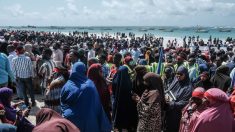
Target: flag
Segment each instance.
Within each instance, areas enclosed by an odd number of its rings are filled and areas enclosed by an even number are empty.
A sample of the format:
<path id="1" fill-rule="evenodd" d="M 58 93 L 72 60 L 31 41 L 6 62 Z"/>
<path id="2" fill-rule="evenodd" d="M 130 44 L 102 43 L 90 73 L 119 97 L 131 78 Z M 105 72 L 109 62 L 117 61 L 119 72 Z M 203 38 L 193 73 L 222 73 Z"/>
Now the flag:
<path id="1" fill-rule="evenodd" d="M 159 60 L 157 70 L 157 74 L 160 75 L 161 73 L 162 66 L 163 60 L 163 47 L 160 47 L 159 52 Z"/>

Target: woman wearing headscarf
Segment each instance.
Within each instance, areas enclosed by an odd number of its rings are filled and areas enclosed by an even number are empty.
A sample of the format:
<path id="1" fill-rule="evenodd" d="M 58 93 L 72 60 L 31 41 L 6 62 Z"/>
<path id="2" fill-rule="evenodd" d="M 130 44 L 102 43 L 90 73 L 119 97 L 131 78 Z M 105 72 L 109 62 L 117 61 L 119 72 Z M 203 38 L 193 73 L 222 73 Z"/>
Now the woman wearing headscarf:
<path id="1" fill-rule="evenodd" d="M 102 107 L 102 106 L 99 95 L 96 88 L 94 84 L 91 80 L 86 77 L 86 67 L 84 63 L 80 62 L 77 62 L 73 65 L 72 70 L 69 79 L 62 89 L 61 94 L 61 102 L 62 116 L 69 120 L 73 123 L 82 131 L 94 132 L 107 131 L 111 131 L 111 125 Z"/>
<path id="2" fill-rule="evenodd" d="M 112 88 L 114 100 L 113 107 L 113 111 L 112 113 L 114 128 L 116 128 L 120 131 L 122 131 L 122 129 L 128 129 L 128 131 L 135 131 L 135 130 L 137 126 L 137 113 L 136 106 L 134 100 L 132 100 L 132 83 L 130 77 L 130 76 L 128 73 L 128 68 L 125 66 L 121 66 L 118 71 L 116 75 L 114 76 Z"/>
<path id="3" fill-rule="evenodd" d="M 223 65 L 217 68 L 215 73 L 213 77 L 212 76 L 211 81 L 214 87 L 218 88 L 224 91 L 225 92 L 227 92 L 228 88 L 230 87 L 231 81 L 229 70 L 229 68 L 225 65 Z"/>
<path id="4" fill-rule="evenodd" d="M 147 70 L 145 66 L 138 65 L 138 67 L 137 65 L 134 69 L 135 73 L 136 74 L 134 79 L 133 82 L 133 92 L 136 93 L 140 98 L 145 90 L 145 87 L 143 77 L 147 72 Z"/>
<path id="5" fill-rule="evenodd" d="M 165 90 L 168 89 L 168 86 L 169 88 L 174 79 L 175 74 L 174 67 L 170 65 L 167 65 L 164 70 L 164 73 L 162 77 L 163 79 L 162 78 L 163 82 L 163 86 Z"/>
<path id="6" fill-rule="evenodd" d="M 110 121 L 111 121 L 111 114 L 110 116 L 111 106 L 110 95 L 107 84 L 106 85 L 106 81 L 103 77 L 102 72 L 102 68 L 101 64 L 92 64 L 88 70 L 88 71 L 87 75 L 89 79 L 91 79 L 94 83 L 96 87 L 99 94 L 102 105 L 106 114 Z"/>
<path id="7" fill-rule="evenodd" d="M 146 88 L 140 100 L 138 99 L 139 97 L 137 96 L 136 100 L 138 101 L 137 106 L 138 113 L 139 119 L 137 130 L 139 132 L 161 132 L 162 128 L 163 108 L 164 108 L 165 100 L 164 94 L 163 83 L 160 76 L 154 73 L 150 73 L 152 72 L 145 74 L 143 78 L 144 79 L 145 87 Z"/>
<path id="8" fill-rule="evenodd" d="M 12 105 L 11 107 L 11 102 L 13 95 L 13 91 L 10 89 L 6 87 L 0 89 L 0 104 L 2 104 L 4 106 L 5 114 L 6 119 L 10 122 L 14 122 L 12 123 L 17 126 L 17 131 L 20 132 L 31 132 L 34 127 L 34 126 L 24 117 L 28 115 L 28 113 L 27 109 L 23 111 L 17 112 L 16 107 L 17 107 L 17 103 L 14 107 Z"/>
<path id="9" fill-rule="evenodd" d="M 192 96 L 190 100 L 188 105 L 182 110 L 182 116 L 180 124 L 180 128 L 179 132 L 192 132 L 192 130 L 194 127 L 195 123 L 196 123 L 199 116 L 207 107 L 203 104 L 203 99 L 205 91 L 205 89 L 201 87 L 198 87 L 193 91 Z"/>
<path id="10" fill-rule="evenodd" d="M 61 113 L 60 102 L 60 96 L 61 90 L 64 85 L 68 79 L 69 75 L 68 70 L 65 68 L 61 66 L 57 67 L 56 66 L 53 70 L 53 79 L 52 81 L 46 90 L 45 95 L 45 106 L 56 111 L 56 112 Z"/>
<path id="11" fill-rule="evenodd" d="M 169 95 L 166 101 L 166 127 L 165 125 L 166 132 L 178 132 L 180 124 L 180 121 L 182 113 L 182 109 L 187 105 L 192 93 L 192 88 L 189 77 L 188 71 L 184 66 L 180 66 L 177 70 L 176 75 L 174 79 L 169 88 L 165 91 L 166 95 Z"/>
<path id="12" fill-rule="evenodd" d="M 205 89 L 206 90 L 207 90 L 213 87 L 213 85 L 210 81 L 209 73 L 208 72 L 204 72 L 200 74 L 200 81 L 199 79 L 196 83 L 195 81 L 194 88 L 199 87 L 201 87 Z"/>
<path id="13" fill-rule="evenodd" d="M 59 114 L 51 109 L 46 108 L 42 108 L 41 111 L 40 109 L 36 115 L 36 126 L 33 130 L 32 132 L 79 132 L 80 130 L 72 123 L 68 120 L 64 118 Z"/>
<path id="14" fill-rule="evenodd" d="M 208 103 L 208 108 L 199 115 L 198 120 L 196 123 L 195 127 L 193 128 L 192 132 L 222 132 L 220 131 L 227 132 L 233 132 L 233 127 L 234 119 L 230 104 L 229 103 L 229 99 L 225 92 L 217 88 L 213 88 L 208 90 L 207 90 L 204 95 L 204 96 Z"/>

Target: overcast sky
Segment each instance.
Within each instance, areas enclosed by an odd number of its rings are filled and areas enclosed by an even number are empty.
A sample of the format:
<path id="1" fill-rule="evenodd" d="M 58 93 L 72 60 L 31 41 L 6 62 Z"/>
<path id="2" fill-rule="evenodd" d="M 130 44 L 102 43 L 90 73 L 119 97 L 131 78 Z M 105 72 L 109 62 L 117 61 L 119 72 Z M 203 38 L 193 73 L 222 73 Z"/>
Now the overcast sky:
<path id="1" fill-rule="evenodd" d="M 49 26 L 53 25 L 60 26 L 194 26 L 198 25 L 203 26 L 235 26 L 235 0 L 0 0 L 0 26 L 6 26 L 10 25 L 15 26 L 29 25 L 44 26 Z"/>

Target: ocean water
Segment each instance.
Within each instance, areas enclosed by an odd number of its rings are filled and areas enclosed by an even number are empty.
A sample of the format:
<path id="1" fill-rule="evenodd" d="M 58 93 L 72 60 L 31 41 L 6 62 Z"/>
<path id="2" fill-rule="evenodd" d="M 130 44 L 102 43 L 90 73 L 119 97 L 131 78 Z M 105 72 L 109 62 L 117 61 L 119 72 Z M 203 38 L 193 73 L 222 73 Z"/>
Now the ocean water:
<path id="1" fill-rule="evenodd" d="M 196 27 L 169 27 L 149 26 L 141 26 L 143 27 L 137 26 L 139 27 L 133 26 L 128 26 L 120 27 L 122 26 L 110 27 L 70 27 L 66 26 L 58 27 L 53 26 L 43 27 L 30 27 L 26 26 L 18 27 L 13 27 L 9 26 L 7 27 L 0 27 L 1 28 L 13 30 L 26 30 L 41 31 L 52 32 L 71 33 L 74 31 L 84 32 L 85 31 L 91 34 L 91 33 L 102 34 L 100 33 L 106 34 L 113 35 L 118 32 L 122 33 L 126 33 L 127 37 L 130 32 L 134 33 L 137 36 L 141 36 L 146 33 L 147 34 L 152 34 L 158 37 L 184 38 L 186 36 L 199 36 L 200 38 L 207 39 L 211 36 L 212 36 L 212 40 L 214 38 L 218 38 L 223 40 L 229 37 L 235 38 L 235 28 L 225 28 L 231 30 L 231 32 L 220 32 L 220 28 L 218 27 L 200 27 L 201 30 L 208 31 L 207 33 L 201 33 L 195 32 L 200 28 Z"/>

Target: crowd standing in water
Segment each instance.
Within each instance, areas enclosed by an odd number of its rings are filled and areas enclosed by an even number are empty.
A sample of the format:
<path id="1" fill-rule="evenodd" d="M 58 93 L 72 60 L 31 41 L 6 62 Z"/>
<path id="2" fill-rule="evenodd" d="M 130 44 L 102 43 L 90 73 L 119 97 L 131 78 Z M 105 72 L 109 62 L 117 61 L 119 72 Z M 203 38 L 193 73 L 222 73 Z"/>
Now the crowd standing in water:
<path id="1" fill-rule="evenodd" d="M 74 32 L 67 35 L 59 33 L 27 31 L 13 31 L 1 29 L 0 32 L 0 64 L 0 131 L 37 132 L 73 132 L 77 131 L 88 132 L 109 132 L 111 131 L 146 132 L 235 132 L 235 93 L 234 89 L 235 81 L 235 57 L 233 48 L 235 41 L 229 37 L 224 43 L 218 39 L 214 40 L 210 37 L 206 43 L 198 37 L 200 36 L 184 38 L 182 44 L 178 44 L 176 39 L 172 41 L 169 40 L 164 48 L 164 37 L 157 38 L 152 35 L 145 34 L 143 37 L 136 37 L 132 35 L 126 38 L 125 36 L 118 33 L 114 37 L 108 36 L 98 36 L 95 34 L 89 34 L 85 32 Z M 31 107 L 36 107 L 35 92 L 42 94 L 45 106 L 39 110 L 36 116 L 36 126 L 27 120 Z M 14 100 L 20 100 L 19 103 L 12 104 L 14 90 L 17 96 Z M 202 45 L 207 45 L 208 50 L 199 50 Z M 221 49 L 221 45 L 226 46 L 226 50 Z M 29 94 L 31 100 L 27 99 Z M 195 49 L 189 47 L 193 45 Z M 213 44 L 217 48 L 212 48 Z"/>

